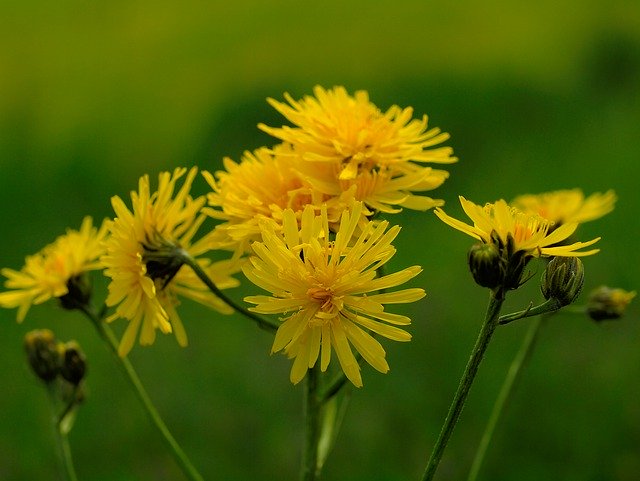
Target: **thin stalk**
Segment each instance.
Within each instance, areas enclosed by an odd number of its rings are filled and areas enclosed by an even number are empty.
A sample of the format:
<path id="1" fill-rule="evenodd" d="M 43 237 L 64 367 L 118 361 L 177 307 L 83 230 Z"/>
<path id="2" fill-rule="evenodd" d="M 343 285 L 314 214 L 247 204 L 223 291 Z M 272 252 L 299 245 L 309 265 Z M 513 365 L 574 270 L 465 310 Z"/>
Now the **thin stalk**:
<path id="1" fill-rule="evenodd" d="M 562 304 L 555 298 L 551 298 L 539 305 L 534 307 L 531 305 L 525 310 L 510 314 L 500 316 L 499 323 L 502 325 L 510 323 L 516 320 L 545 314 L 554 312 L 561 308 Z"/>
<path id="2" fill-rule="evenodd" d="M 458 387 L 451 404 L 442 429 L 433 449 L 422 479 L 424 481 L 432 480 L 441 460 L 445 448 L 463 410 L 467 397 L 476 375 L 479 367 L 495 329 L 498 325 L 500 309 L 504 301 L 504 293 L 499 290 L 492 293 L 487 309 L 484 322 Z"/>
<path id="3" fill-rule="evenodd" d="M 88 307 L 82 307 L 81 309 L 93 322 L 100 335 L 109 347 L 120 365 L 151 420 L 161 434 L 162 438 L 187 478 L 192 481 L 203 481 L 203 478 L 196 469 L 173 436 L 164 422 L 148 394 L 135 370 L 127 357 L 120 357 L 118 354 L 118 342 L 113 332 L 110 328 L 94 310 Z"/>
<path id="4" fill-rule="evenodd" d="M 540 330 L 545 318 L 544 316 L 537 316 L 532 320 L 521 346 L 511 364 L 494 405 L 474 458 L 470 472 L 468 477 L 468 481 L 475 481 L 482 466 L 488 448 L 490 444 L 498 422 L 507 404 L 510 399 L 515 387 L 521 376 L 522 372 L 534 349 Z"/>
<path id="5" fill-rule="evenodd" d="M 305 384 L 304 403 L 304 414 L 306 426 L 304 448 L 302 464 L 300 476 L 300 481 L 316 481 L 320 479 L 320 469 L 318 461 L 319 442 L 321 435 L 321 414 L 322 402 L 318 396 L 320 372 L 317 365 L 308 371 Z"/>
<path id="6" fill-rule="evenodd" d="M 59 455 L 64 472 L 67 481 L 77 481 L 77 477 L 73 461 L 67 433 L 63 431 L 58 413 L 58 404 L 56 401 L 55 387 L 52 382 L 48 386 L 49 396 L 52 408 L 53 428 Z"/>
<path id="7" fill-rule="evenodd" d="M 210 290 L 214 294 L 235 310 L 239 312 L 248 318 L 256 322 L 259 327 L 270 332 L 276 332 L 279 326 L 277 323 L 269 319 L 265 319 L 243 307 L 230 298 L 219 289 L 197 262 L 187 252 L 182 252 L 181 257 L 184 263 L 189 266 Z"/>

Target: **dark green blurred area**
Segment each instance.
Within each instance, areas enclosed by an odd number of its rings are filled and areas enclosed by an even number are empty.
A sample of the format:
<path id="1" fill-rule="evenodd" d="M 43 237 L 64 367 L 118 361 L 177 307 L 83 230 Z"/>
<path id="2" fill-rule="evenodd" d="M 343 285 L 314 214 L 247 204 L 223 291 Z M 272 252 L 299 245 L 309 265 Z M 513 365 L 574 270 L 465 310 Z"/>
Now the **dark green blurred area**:
<path id="1" fill-rule="evenodd" d="M 601 284 L 638 290 L 640 256 L 637 249 L 640 165 L 640 3 L 633 1 L 456 2 L 267 2 L 146 1 L 89 3 L 71 0 L 59 2 L 4 2 L 0 8 L 0 219 L 2 228 L 0 265 L 20 269 L 24 259 L 89 214 L 98 219 L 111 215 L 110 196 L 127 196 L 141 175 L 184 165 L 216 170 L 224 154 L 238 160 L 243 150 L 275 143 L 255 127 L 258 121 L 277 126 L 284 122 L 265 102 L 266 96 L 308 95 L 316 84 L 367 90 L 378 107 L 410 106 L 447 132 L 460 163 L 447 167 L 452 177 L 433 196 L 446 199 L 449 214 L 460 215 L 458 193 L 480 203 L 523 194 L 580 186 L 587 194 L 614 188 L 620 197 L 615 212 L 580 229 L 582 241 L 601 235 L 599 255 L 585 259 L 586 291 Z M 384 343 L 392 371 L 384 376 L 365 366 L 363 389 L 354 392 L 341 436 L 326 466 L 324 480 L 419 480 L 480 325 L 488 294 L 471 282 L 464 259 L 472 240 L 440 223 L 432 213 L 406 212 L 390 220 L 403 225 L 393 269 L 419 263 L 425 271 L 412 285 L 425 287 L 428 298 L 404 310 L 414 316 L 411 344 Z M 533 481 L 556 479 L 571 481 L 637 480 L 640 469 L 640 329 L 637 301 L 622 321 L 596 325 L 579 315 L 559 314 L 550 321 L 489 452 L 482 479 Z M 302 440 L 301 388 L 288 382 L 290 363 L 282 355 L 269 356 L 271 337 L 239 316 L 222 317 L 186 301 L 181 312 L 192 343 L 182 350 L 171 336 L 163 336 L 150 348 L 135 347 L 131 358 L 170 427 L 207 480 L 284 480 L 297 478 Z M 15 324 L 15 311 L 0 311 L 3 332 L 0 353 L 0 480 L 54 480 L 59 478 L 46 394 L 26 367 L 21 340 L 30 329 L 48 327 L 64 340 L 78 339 L 89 359 L 88 396 L 70 436 L 80 479 L 103 481 L 183 479 L 90 323 L 76 313 L 63 312 L 53 302 L 32 309 L 22 325 Z M 440 468 L 438 480 L 464 480 L 498 387 L 527 329 L 526 320 L 498 330 Z M 534 265 L 535 278 L 507 299 L 506 311 L 519 310 L 540 296 L 536 284 L 542 267 Z M 98 298 L 104 298 L 105 281 L 97 279 Z M 113 325 L 121 334 L 124 320 Z"/>

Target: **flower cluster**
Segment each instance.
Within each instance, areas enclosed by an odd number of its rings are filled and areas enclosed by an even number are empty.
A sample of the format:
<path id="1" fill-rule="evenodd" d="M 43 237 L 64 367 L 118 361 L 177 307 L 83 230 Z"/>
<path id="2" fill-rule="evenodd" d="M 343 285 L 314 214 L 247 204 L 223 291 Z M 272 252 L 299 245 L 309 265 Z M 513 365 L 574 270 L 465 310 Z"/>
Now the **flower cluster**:
<path id="1" fill-rule="evenodd" d="M 342 86 L 327 90 L 316 86 L 314 94 L 298 101 L 285 94 L 288 105 L 269 98 L 269 103 L 294 125 L 274 128 L 259 123 L 259 128 L 280 140 L 280 144 L 245 153 L 239 163 L 228 158 L 224 159 L 224 170 L 203 174 L 211 188 L 204 212 L 220 222 L 209 237 L 211 247 L 233 250 L 238 256 L 248 253 L 252 256 L 242 270 L 251 282 L 270 292 L 272 296 L 249 296 L 245 300 L 256 305 L 251 311 L 263 314 L 281 314 L 285 316 L 277 332 L 272 351 L 283 351 L 294 360 L 291 382 L 298 383 L 320 358 L 320 370 L 327 370 L 333 348 L 346 375 L 356 387 L 362 385 L 359 365 L 350 346 L 378 371 L 386 372 L 385 351 L 372 333 L 396 340 L 409 340 L 409 333 L 389 324 L 406 325 L 411 321 L 408 317 L 386 312 L 383 304 L 413 302 L 425 295 L 421 289 L 408 289 L 386 294 L 377 291 L 400 285 L 421 272 L 417 266 L 387 276 L 379 271 L 395 252 L 390 243 L 400 230 L 396 227 L 387 230 L 388 223 L 370 220 L 377 213 L 393 214 L 404 208 L 424 210 L 443 205 L 443 201 L 413 194 L 435 189 L 447 179 L 448 172 L 423 165 L 427 163 L 443 164 L 455 162 L 451 147 L 438 146 L 450 137 L 436 128 L 427 129 L 427 117 L 412 119 L 413 109 L 394 106 L 383 112 L 370 102 L 367 92 L 359 91 L 352 97 Z"/>
<path id="2" fill-rule="evenodd" d="M 367 92 L 358 91 L 351 97 L 343 87 L 326 90 L 319 86 L 314 89 L 315 97 L 308 96 L 298 102 L 285 93 L 288 105 L 269 98 L 268 102 L 294 125 L 274 128 L 259 123 L 259 128 L 283 142 L 275 146 L 245 153 L 239 164 L 225 158 L 225 170 L 204 174 L 211 187 L 206 211 L 211 217 L 225 221 L 217 229 L 216 247 L 247 249 L 248 243 L 260 239 L 259 218 L 270 218 L 281 226 L 283 209 L 292 209 L 299 221 L 305 206 L 314 205 L 317 214 L 325 204 L 329 221 L 332 226 L 338 222 L 341 213 L 353 201 L 363 202 L 362 216 L 367 218 L 378 212 L 395 213 L 404 208 L 424 210 L 443 205 L 443 201 L 413 194 L 436 189 L 448 178 L 448 172 L 423 165 L 427 163 L 451 163 L 457 161 L 450 147 L 436 147 L 450 137 L 436 128 L 427 129 L 427 117 L 412 119 L 413 109 L 393 106 L 384 113 L 370 101 Z"/>
<path id="3" fill-rule="evenodd" d="M 141 345 L 153 344 L 157 331 L 174 334 L 181 347 L 187 344 L 187 333 L 177 310 L 181 297 L 191 299 L 227 315 L 239 309 L 262 325 L 277 330 L 271 352 L 282 351 L 293 360 L 291 382 L 298 383 L 318 362 L 320 371 L 327 371 L 333 351 L 347 378 L 356 386 L 362 386 L 359 356 L 381 373 L 389 369 L 379 337 L 405 342 L 412 336 L 399 326 L 411 324 L 408 316 L 388 312 L 385 305 L 414 302 L 425 296 L 421 288 L 394 289 L 421 273 L 419 265 L 384 274 L 383 268 L 396 252 L 392 244 L 401 229 L 378 218 L 377 214 L 393 214 L 404 208 L 423 210 L 434 209 L 440 220 L 482 242 L 469 251 L 470 270 L 479 285 L 502 291 L 519 287 L 526 263 L 533 257 L 572 257 L 592 255 L 599 250 L 589 249 L 599 238 L 584 242 L 569 241 L 580 223 L 600 217 L 612 210 L 617 196 L 611 191 L 586 197 L 578 189 L 517 197 L 510 205 L 504 199 L 482 206 L 459 197 L 471 225 L 449 216 L 440 208 L 445 202 L 418 194 L 440 187 L 449 174 L 430 165 L 456 162 L 452 149 L 442 145 L 450 137 L 436 128 L 428 128 L 427 116 L 415 120 L 412 109 L 393 106 L 382 112 L 363 90 L 350 95 L 343 86 L 327 90 L 317 86 L 313 95 L 297 100 L 285 93 L 285 103 L 269 98 L 268 102 L 292 124 L 280 127 L 258 126 L 281 143 L 244 153 L 239 162 L 225 157 L 222 170 L 201 173 L 210 189 L 202 196 L 190 194 L 199 170 L 182 168 L 160 173 L 155 191 L 147 174 L 140 178 L 137 190 L 130 192 L 130 207 L 117 195 L 110 200 L 116 216 L 97 229 L 87 217 L 79 231 L 69 231 L 36 255 L 28 257 L 22 271 L 3 269 L 9 291 L 0 293 L 0 307 L 18 308 L 18 320 L 22 322 L 30 306 L 56 297 L 64 308 L 89 310 L 91 291 L 86 272 L 101 269 L 110 281 L 105 304 L 106 322 L 124 318 L 129 321 L 119 346 L 119 355 L 126 356 L 138 338 Z M 240 284 L 232 275 L 241 271 L 254 284 L 270 294 L 245 297 L 252 308 L 239 307 L 220 291 Z M 565 266 L 553 279 L 557 289 L 561 275 L 578 271 Z M 231 258 L 214 262 L 210 253 L 216 249 Z M 280 314 L 280 321 L 264 321 L 258 314 Z M 206 231 L 203 226 L 212 219 L 216 224 Z"/>
<path id="4" fill-rule="evenodd" d="M 448 176 L 448 172 L 425 165 L 455 163 L 451 148 L 440 145 L 450 137 L 436 128 L 427 129 L 427 116 L 414 120 L 412 109 L 393 106 L 383 113 L 362 90 L 351 96 L 342 86 L 327 90 L 316 86 L 314 95 L 298 102 L 285 93 L 288 105 L 268 98 L 268 102 L 294 125 L 280 128 L 258 126 L 282 142 L 245 153 L 239 163 L 225 157 L 222 170 L 202 173 L 211 190 L 200 197 L 190 194 L 198 170 L 181 168 L 159 174 L 157 189 L 152 189 L 148 174 L 141 177 L 137 189 L 130 194 L 130 207 L 117 195 L 110 200 L 116 216 L 97 230 L 86 219 L 80 232 L 71 231 L 35 256 L 31 256 L 22 271 L 3 270 L 9 291 L 0 294 L 1 307 L 19 307 L 18 320 L 22 320 L 30 306 L 58 297 L 63 307 L 94 313 L 86 272 L 100 268 L 110 281 L 104 310 L 107 323 L 123 317 L 128 323 L 117 350 L 122 357 L 128 354 L 138 338 L 141 345 L 153 344 L 157 331 L 174 334 L 181 347 L 187 345 L 187 333 L 177 309 L 181 297 L 189 298 L 227 315 L 238 308 L 261 325 L 277 330 L 272 352 L 283 351 L 294 360 L 290 379 L 297 384 L 319 359 L 320 369 L 326 371 L 333 350 L 348 379 L 358 386 L 362 385 L 359 362 L 352 348 L 378 371 L 388 372 L 385 351 L 374 335 L 405 342 L 411 335 L 397 327 L 410 324 L 409 317 L 387 312 L 385 304 L 414 302 L 425 295 L 419 287 L 383 293 L 415 277 L 422 269 L 416 266 L 391 274 L 382 274 L 382 268 L 396 252 L 391 243 L 400 230 L 372 217 L 378 213 L 395 213 L 404 208 L 424 210 L 443 205 L 442 201 L 414 194 L 438 188 Z M 281 322 L 269 322 L 238 306 L 220 291 L 240 283 L 231 276 L 242 269 L 248 279 L 272 295 L 246 297 L 255 313 L 285 315 Z M 212 250 L 233 251 L 230 259 L 214 262 L 209 255 Z M 217 222 L 212 229 L 198 236 L 208 218 Z"/>

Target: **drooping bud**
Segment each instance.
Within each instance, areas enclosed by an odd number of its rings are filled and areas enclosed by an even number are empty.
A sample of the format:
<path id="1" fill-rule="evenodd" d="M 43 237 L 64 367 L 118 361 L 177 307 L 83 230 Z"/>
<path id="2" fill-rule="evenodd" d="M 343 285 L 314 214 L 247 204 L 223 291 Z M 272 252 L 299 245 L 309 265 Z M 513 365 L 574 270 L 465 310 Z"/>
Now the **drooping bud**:
<path id="1" fill-rule="evenodd" d="M 584 281 L 584 269 L 582 261 L 576 257 L 554 257 L 548 264 L 542 276 L 541 283 L 542 293 L 546 300 L 555 299 L 559 302 L 560 306 L 565 306 L 571 304 L 578 296 L 582 288 Z"/>
<path id="2" fill-rule="evenodd" d="M 60 367 L 60 358 L 54 334 L 49 329 L 29 331 L 25 336 L 24 340 L 24 344 L 30 366 L 36 375 L 45 382 L 50 383 L 56 378 L 59 373 Z"/>
<path id="3" fill-rule="evenodd" d="M 65 380 L 72 384 L 77 386 L 85 376 L 86 370 L 86 358 L 79 345 L 74 341 L 69 341 L 63 345 L 63 351 L 60 368 L 60 373 Z"/>
<path id="4" fill-rule="evenodd" d="M 476 283 L 480 286 L 493 289 L 503 284 L 507 263 L 494 244 L 474 244 L 468 252 L 468 262 L 470 271 Z"/>
<path id="5" fill-rule="evenodd" d="M 628 305 L 636 295 L 635 291 L 630 292 L 617 288 L 610 288 L 606 286 L 601 286 L 591 291 L 587 304 L 587 313 L 593 320 L 598 321 L 618 319 L 623 315 Z"/>

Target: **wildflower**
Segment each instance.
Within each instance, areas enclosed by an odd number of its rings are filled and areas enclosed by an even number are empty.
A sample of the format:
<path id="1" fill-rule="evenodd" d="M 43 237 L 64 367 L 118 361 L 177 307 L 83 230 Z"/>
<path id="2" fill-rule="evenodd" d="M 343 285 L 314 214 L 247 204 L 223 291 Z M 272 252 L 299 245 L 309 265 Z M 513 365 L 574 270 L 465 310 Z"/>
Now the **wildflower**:
<path id="1" fill-rule="evenodd" d="M 619 288 L 612 288 L 605 286 L 601 286 L 591 292 L 587 304 L 587 313 L 593 320 L 598 321 L 616 319 L 622 317 L 628 305 L 636 295 L 635 291 L 629 292 Z"/>
<path id="2" fill-rule="evenodd" d="M 272 349 L 272 353 L 282 350 L 294 360 L 290 377 L 294 384 L 299 382 L 320 358 L 320 369 L 326 371 L 334 348 L 345 376 L 356 386 L 362 386 L 360 368 L 350 346 L 354 347 L 371 366 L 385 374 L 389 369 L 383 348 L 372 333 L 397 341 L 410 341 L 411 335 L 394 325 L 404 326 L 410 324 L 410 317 L 385 312 L 384 304 L 409 303 L 420 299 L 425 295 L 422 289 L 412 288 L 386 293 L 378 292 L 404 284 L 422 271 L 418 265 L 379 278 L 376 273 L 395 253 L 392 243 L 400 229 L 397 225 L 387 230 L 388 222 L 370 223 L 355 236 L 363 207 L 361 203 L 355 203 L 353 210 L 343 212 L 334 241 L 330 241 L 327 213 L 324 207 L 317 216 L 311 206 L 305 207 L 299 226 L 294 212 L 290 208 L 283 211 L 283 233 L 276 232 L 273 223 L 263 222 L 262 242 L 252 244 L 255 254 L 242 269 L 250 281 L 273 294 L 245 297 L 246 301 L 256 305 L 250 310 L 265 314 L 287 314 L 277 332 Z"/>
<path id="3" fill-rule="evenodd" d="M 19 271 L 7 268 L 0 271 L 7 278 L 5 285 L 10 291 L 0 293 L 0 306 L 7 308 L 18 308 L 17 321 L 22 322 L 31 306 L 40 304 L 52 298 L 58 298 L 64 307 L 71 308 L 78 307 L 78 303 L 86 303 L 90 294 L 90 287 L 84 277 L 87 272 L 102 268 L 99 258 L 104 251 L 102 244 L 107 235 L 107 223 L 103 223 L 99 229 L 93 226 L 91 217 L 85 217 L 79 231 L 68 229 L 66 234 L 59 237 L 36 254 L 26 257 L 24 268 Z"/>
<path id="4" fill-rule="evenodd" d="M 202 210 L 213 218 L 226 221 L 216 227 L 212 240 L 216 248 L 225 248 L 239 246 L 240 250 L 247 250 L 250 242 L 260 239 L 260 220 L 266 218 L 272 219 L 281 226 L 284 209 L 291 209 L 299 216 L 306 205 L 314 205 L 319 211 L 320 205 L 329 201 L 329 196 L 311 188 L 304 180 L 296 168 L 296 163 L 286 146 L 282 145 L 270 150 L 263 147 L 252 152 L 245 152 L 239 164 L 228 158 L 223 159 L 225 170 L 216 172 L 214 176 L 204 170 L 203 175 L 213 190 L 207 196 L 208 206 Z M 342 210 L 333 202 L 334 208 L 329 207 L 330 216 L 334 222 Z"/>
<path id="5" fill-rule="evenodd" d="M 600 218 L 613 210 L 616 200 L 616 196 L 613 190 L 602 193 L 595 193 L 586 198 L 580 189 L 572 189 L 570 190 L 562 190 L 535 195 L 523 195 L 516 198 L 511 205 L 525 212 L 535 213 L 554 223 L 552 228 L 569 223 L 582 223 Z"/>
<path id="6" fill-rule="evenodd" d="M 109 306 L 117 306 L 114 314 L 107 321 L 125 317 L 130 321 L 119 346 L 119 354 L 123 356 L 129 353 L 140 331 L 140 344 L 147 345 L 154 343 L 156 328 L 165 333 L 174 332 L 181 347 L 187 345 L 187 336 L 177 311 L 178 295 L 192 299 L 225 314 L 231 313 L 232 309 L 208 290 L 191 269 L 183 269 L 185 256 L 193 256 L 220 289 L 236 286 L 238 282 L 229 276 L 234 271 L 234 264 L 228 261 L 213 263 L 205 258 L 196 258 L 209 250 L 207 236 L 191 243 L 206 215 L 199 213 L 205 202 L 205 197 L 192 198 L 189 192 L 198 169 L 193 168 L 189 171 L 181 188 L 176 193 L 176 182 L 188 171 L 182 167 L 172 173 L 162 172 L 159 176 L 158 191 L 151 193 L 148 175 L 141 177 L 138 190 L 131 193 L 132 212 L 119 197 L 115 195 L 111 200 L 116 216 L 111 226 L 111 235 L 106 243 L 106 253 L 102 258 L 105 268 L 105 275 L 111 278 L 108 297 L 105 302 Z"/>
<path id="7" fill-rule="evenodd" d="M 273 128 L 260 123 L 259 128 L 271 135 L 290 144 L 303 161 L 312 164 L 303 167 L 315 188 L 326 194 L 335 195 L 356 185 L 356 199 L 364 202 L 368 207 L 386 212 L 398 212 L 392 206 L 402 205 L 408 208 L 425 210 L 443 203 L 429 198 L 421 199 L 410 192 L 431 190 L 442 184 L 449 174 L 444 171 L 424 167 L 413 162 L 451 163 L 457 161 L 450 147 L 435 147 L 450 137 L 436 128 L 427 130 L 427 115 L 420 120 L 412 119 L 413 109 L 393 106 L 383 113 L 370 101 L 366 91 L 357 91 L 352 98 L 343 86 L 328 90 L 316 85 L 314 89 L 315 97 L 307 96 L 298 102 L 288 94 L 284 94 L 288 104 L 269 99 L 269 103 L 292 123 L 294 127 Z"/>
<path id="8" fill-rule="evenodd" d="M 598 249 L 583 251 L 579 250 L 596 243 L 600 238 L 585 242 L 578 242 L 568 245 L 557 245 L 574 233 L 579 224 L 569 223 L 561 225 L 551 232 L 552 223 L 536 214 L 523 212 L 516 208 L 510 206 L 503 200 L 481 206 L 473 203 L 461 196 L 460 201 L 465 212 L 472 221 L 472 226 L 449 216 L 441 208 L 436 208 L 435 213 L 446 224 L 487 244 L 493 244 L 505 258 L 507 267 L 502 285 L 508 289 L 516 289 L 520 284 L 520 278 L 526 264 L 532 257 L 567 256 L 585 256 L 597 253 Z"/>

